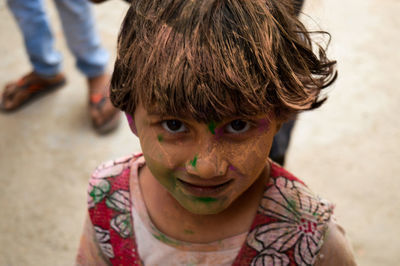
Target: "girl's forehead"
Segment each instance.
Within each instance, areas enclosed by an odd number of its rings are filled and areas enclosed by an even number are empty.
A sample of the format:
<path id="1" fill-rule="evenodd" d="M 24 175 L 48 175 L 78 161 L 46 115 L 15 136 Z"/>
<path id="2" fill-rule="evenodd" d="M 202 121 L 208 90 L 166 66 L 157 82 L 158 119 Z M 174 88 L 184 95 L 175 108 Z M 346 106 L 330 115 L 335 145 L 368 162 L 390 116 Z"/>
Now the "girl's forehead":
<path id="1" fill-rule="evenodd" d="M 250 115 L 248 114 L 243 114 L 239 113 L 236 109 L 232 108 L 232 112 L 224 116 L 220 117 L 220 119 L 216 119 L 212 116 L 209 117 L 209 119 L 198 119 L 198 112 L 192 113 L 188 111 L 183 109 L 185 111 L 179 112 L 172 112 L 166 109 L 155 108 L 151 108 L 145 107 L 146 115 L 160 118 L 171 119 L 179 119 L 187 121 L 192 121 L 209 125 L 211 124 L 216 125 L 227 121 L 231 121 L 237 119 L 249 119 L 254 120 L 265 119 L 269 120 L 273 118 L 273 113 L 272 111 L 265 113 L 258 113 Z M 207 113 L 204 113 L 205 117 L 207 117 Z"/>
<path id="2" fill-rule="evenodd" d="M 260 106 L 258 108 L 254 106 L 247 106 L 245 99 L 240 104 L 234 103 L 230 99 L 225 99 L 224 104 L 219 107 L 210 102 L 207 104 L 203 102 L 199 104 L 189 101 L 152 101 L 152 104 L 147 101 L 140 101 L 138 105 L 143 106 L 148 115 L 163 117 L 172 117 L 190 120 L 195 120 L 199 122 L 209 123 L 210 121 L 219 122 L 236 118 L 242 118 L 271 117 L 274 113 L 272 108 L 265 109 Z"/>

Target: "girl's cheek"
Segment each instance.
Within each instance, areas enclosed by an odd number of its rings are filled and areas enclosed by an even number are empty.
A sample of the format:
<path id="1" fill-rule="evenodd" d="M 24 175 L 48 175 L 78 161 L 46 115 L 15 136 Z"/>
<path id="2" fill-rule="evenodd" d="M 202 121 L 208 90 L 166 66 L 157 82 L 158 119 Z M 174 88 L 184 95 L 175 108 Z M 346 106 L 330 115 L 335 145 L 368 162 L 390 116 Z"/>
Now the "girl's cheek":
<path id="1" fill-rule="evenodd" d="M 272 143 L 273 138 L 272 137 L 270 138 L 265 138 L 267 139 L 260 138 L 254 145 L 254 152 L 256 153 L 258 157 L 262 158 L 267 159 L 267 158 L 269 154 Z"/>
<path id="2" fill-rule="evenodd" d="M 266 118 L 264 118 L 259 121 L 258 130 L 261 133 L 267 133 L 270 129 L 270 121 Z"/>
<path id="3" fill-rule="evenodd" d="M 267 160 L 270 148 L 272 141 L 270 135 L 264 133 L 260 138 L 255 138 L 250 142 L 248 142 L 237 147 L 228 154 L 228 158 L 232 165 L 232 169 L 235 168 L 239 172 L 243 173 L 247 173 L 260 168 L 264 167 Z"/>
<path id="4" fill-rule="evenodd" d="M 146 136 L 143 135 L 142 141 L 143 145 L 142 148 L 144 153 L 156 163 L 164 167 L 169 169 L 173 169 L 179 166 L 180 160 L 182 156 L 184 148 L 179 145 L 172 145 L 166 142 L 164 135 L 153 131 L 152 134 L 146 134 Z"/>
<path id="5" fill-rule="evenodd" d="M 163 150 L 160 144 L 161 142 L 157 139 L 157 135 L 155 131 L 151 129 L 150 133 L 149 131 L 143 132 L 141 131 L 139 136 L 142 148 L 143 153 L 148 157 L 155 161 L 159 161 L 164 159 L 164 157 Z"/>

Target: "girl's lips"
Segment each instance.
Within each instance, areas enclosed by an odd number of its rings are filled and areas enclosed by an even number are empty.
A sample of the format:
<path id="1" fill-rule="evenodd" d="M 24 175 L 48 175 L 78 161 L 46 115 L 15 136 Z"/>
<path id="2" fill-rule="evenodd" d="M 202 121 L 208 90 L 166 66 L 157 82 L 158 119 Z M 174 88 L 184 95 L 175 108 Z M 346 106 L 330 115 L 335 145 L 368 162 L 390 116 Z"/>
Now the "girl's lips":
<path id="1" fill-rule="evenodd" d="M 231 184 L 233 180 L 229 180 L 226 182 L 221 184 L 208 186 L 210 185 L 197 185 L 189 183 L 180 179 L 177 179 L 181 187 L 186 192 L 195 196 L 201 197 L 208 196 L 216 196 L 224 190 Z"/>

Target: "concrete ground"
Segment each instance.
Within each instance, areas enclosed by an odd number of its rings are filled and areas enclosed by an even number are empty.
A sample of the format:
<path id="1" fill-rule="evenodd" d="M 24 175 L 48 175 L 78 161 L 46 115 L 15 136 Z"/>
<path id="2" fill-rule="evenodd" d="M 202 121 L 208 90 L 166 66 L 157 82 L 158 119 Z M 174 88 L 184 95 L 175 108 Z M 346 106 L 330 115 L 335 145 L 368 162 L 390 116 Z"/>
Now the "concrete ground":
<path id="1" fill-rule="evenodd" d="M 336 217 L 345 228 L 353 246 L 359 265 L 398 265 L 400 260 L 400 178 L 400 127 L 399 110 L 400 96 L 398 67 L 400 63 L 399 45 L 400 41 L 400 2 L 396 0 L 355 0 L 346 2 L 331 0 L 320 1 L 308 0 L 304 12 L 314 19 L 302 16 L 313 29 L 317 23 L 332 34 L 332 45 L 328 53 L 338 61 L 339 77 L 333 88 L 329 89 L 329 101 L 319 110 L 301 115 L 296 126 L 288 155 L 287 168 L 305 180 L 313 190 L 336 203 Z M 73 265 L 85 212 L 86 190 L 89 174 L 100 162 L 139 150 L 138 140 L 131 135 L 125 121 L 116 133 L 106 136 L 98 136 L 92 130 L 87 110 L 87 98 L 86 81 L 74 66 L 74 61 L 66 47 L 59 21 L 52 1 L 46 0 L 47 6 L 57 40 L 57 46 L 64 55 L 64 65 L 68 78 L 68 84 L 63 88 L 12 114 L 0 114 L 0 265 Z M 0 39 L 0 86 L 30 70 L 18 29 L 5 4 L 5 0 L 0 0 Z M 105 45 L 114 57 L 116 37 L 126 6 L 122 1 L 114 0 L 95 7 L 99 30 Z"/>

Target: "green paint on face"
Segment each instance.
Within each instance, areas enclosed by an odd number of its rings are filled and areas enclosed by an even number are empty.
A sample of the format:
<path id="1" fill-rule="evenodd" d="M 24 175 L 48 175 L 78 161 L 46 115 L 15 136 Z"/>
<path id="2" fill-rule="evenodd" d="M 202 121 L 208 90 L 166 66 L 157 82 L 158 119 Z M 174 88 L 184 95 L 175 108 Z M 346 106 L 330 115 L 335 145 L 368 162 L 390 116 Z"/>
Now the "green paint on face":
<path id="1" fill-rule="evenodd" d="M 205 203 L 209 203 L 217 201 L 217 199 L 216 198 L 208 197 L 194 197 L 195 200 L 201 202 Z"/>
<path id="2" fill-rule="evenodd" d="M 184 232 L 186 234 L 193 234 L 195 233 L 191 230 L 185 229 Z"/>
<path id="3" fill-rule="evenodd" d="M 163 141 L 163 135 L 159 134 L 157 137 L 158 141 L 161 142 Z"/>
<path id="4" fill-rule="evenodd" d="M 193 160 L 190 160 L 190 164 L 194 167 L 196 167 L 197 161 L 197 156 L 196 154 Z"/>
<path id="5" fill-rule="evenodd" d="M 208 124 L 208 128 L 213 135 L 215 135 L 216 123 L 213 121 L 212 121 Z"/>
<path id="6" fill-rule="evenodd" d="M 167 190 L 168 188 L 171 189 L 175 189 L 176 187 L 176 181 L 177 177 L 173 174 L 171 173 L 169 174 L 168 175 L 168 186 Z"/>

